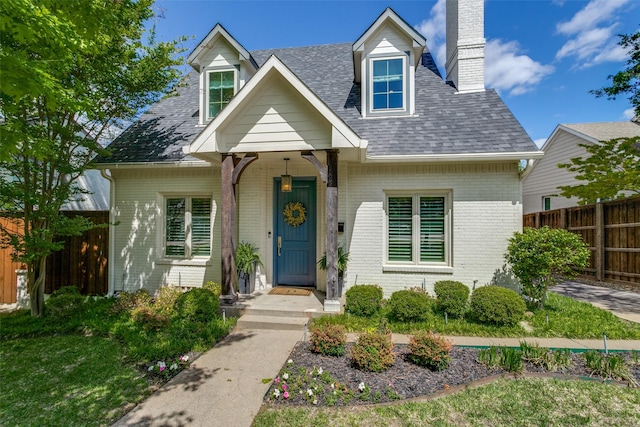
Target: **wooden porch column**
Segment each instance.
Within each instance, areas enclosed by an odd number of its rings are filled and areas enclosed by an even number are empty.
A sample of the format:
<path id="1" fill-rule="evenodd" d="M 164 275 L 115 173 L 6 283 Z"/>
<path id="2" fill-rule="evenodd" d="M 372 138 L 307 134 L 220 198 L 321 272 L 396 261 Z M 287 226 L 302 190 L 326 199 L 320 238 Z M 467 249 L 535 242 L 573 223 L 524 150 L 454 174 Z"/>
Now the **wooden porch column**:
<path id="1" fill-rule="evenodd" d="M 222 296 L 226 303 L 234 303 L 239 298 L 235 291 L 237 279 L 235 259 L 235 254 L 236 242 L 235 238 L 236 226 L 236 204 L 235 185 L 238 184 L 242 173 L 247 166 L 259 158 L 256 153 L 248 153 L 240 160 L 233 154 L 222 154 L 221 179 L 222 200 L 221 219 L 221 262 Z"/>
<path id="2" fill-rule="evenodd" d="M 221 217 L 221 274 L 222 296 L 226 303 L 233 303 L 239 298 L 235 291 L 236 285 L 236 275 L 234 238 L 235 228 L 236 202 L 233 181 L 233 175 L 235 164 L 235 155 L 231 154 L 222 154 L 221 177 L 222 202 Z"/>
<path id="3" fill-rule="evenodd" d="M 327 290 L 326 299 L 324 303 L 324 311 L 340 311 L 340 304 L 338 298 L 338 271 L 337 267 L 338 255 L 338 150 L 329 150 L 326 152 L 327 164 L 327 179 L 326 202 L 326 230 Z"/>

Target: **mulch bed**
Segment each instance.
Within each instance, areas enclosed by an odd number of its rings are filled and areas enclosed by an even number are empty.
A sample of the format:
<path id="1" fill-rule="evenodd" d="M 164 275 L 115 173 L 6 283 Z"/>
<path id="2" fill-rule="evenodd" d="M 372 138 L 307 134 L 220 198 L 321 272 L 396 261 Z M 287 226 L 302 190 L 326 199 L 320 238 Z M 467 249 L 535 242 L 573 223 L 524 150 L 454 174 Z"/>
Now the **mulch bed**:
<path id="1" fill-rule="evenodd" d="M 295 373 L 301 368 L 310 373 L 315 368 L 321 368 L 340 384 L 340 389 L 353 391 L 351 397 L 327 400 L 326 395 L 333 392 L 328 385 L 316 381 L 314 385 L 319 385 L 313 396 L 318 406 L 335 405 L 358 405 L 389 402 L 399 399 L 411 399 L 445 394 L 470 384 L 486 379 L 504 376 L 513 378 L 513 375 L 499 368 L 490 369 L 478 361 L 478 349 L 470 348 L 454 347 L 451 352 L 452 360 L 447 369 L 437 372 L 413 364 L 407 358 L 407 345 L 397 345 L 394 349 L 396 356 L 395 364 L 388 370 L 380 373 L 363 372 L 351 366 L 348 354 L 341 357 L 325 356 L 310 352 L 308 343 L 301 342 L 297 344 L 290 355 L 291 364 L 286 364 L 282 367 Z M 295 385 L 295 375 L 290 375 L 288 380 L 290 395 L 286 400 L 281 396 L 274 399 L 274 383 L 265 396 L 265 403 L 295 405 L 313 405 L 311 399 L 305 395 L 309 383 Z M 584 355 L 577 353 L 571 353 L 571 367 L 558 370 L 555 374 L 571 378 L 588 378 L 590 374 L 585 364 Z M 525 362 L 525 373 L 536 373 L 544 375 L 547 371 L 541 367 Z M 640 383 L 640 365 L 631 365 L 630 370 L 636 381 Z M 364 383 L 370 390 L 367 400 L 358 389 L 359 383 Z M 627 361 L 631 361 L 631 353 L 622 353 Z M 597 380 L 604 380 L 597 376 L 592 376 Z M 353 344 L 347 344 L 349 349 Z"/>

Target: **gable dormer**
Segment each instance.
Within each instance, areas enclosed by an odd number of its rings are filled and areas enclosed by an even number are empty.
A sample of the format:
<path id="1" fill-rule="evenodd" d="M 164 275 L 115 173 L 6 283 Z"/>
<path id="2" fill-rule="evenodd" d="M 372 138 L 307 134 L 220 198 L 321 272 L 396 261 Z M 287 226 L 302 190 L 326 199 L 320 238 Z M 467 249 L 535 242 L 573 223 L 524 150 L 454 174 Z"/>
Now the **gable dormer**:
<path id="1" fill-rule="evenodd" d="M 200 74 L 199 124 L 204 125 L 212 119 L 228 104 L 231 99 L 257 70 L 258 66 L 247 50 L 230 35 L 222 25 L 217 24 L 198 45 L 188 57 L 187 63 L 195 69 Z"/>
<path id="2" fill-rule="evenodd" d="M 361 84 L 361 109 L 363 117 L 406 116 L 415 114 L 415 72 L 426 45 L 426 39 L 401 18 L 391 8 L 387 8 L 353 45 L 354 81 Z"/>

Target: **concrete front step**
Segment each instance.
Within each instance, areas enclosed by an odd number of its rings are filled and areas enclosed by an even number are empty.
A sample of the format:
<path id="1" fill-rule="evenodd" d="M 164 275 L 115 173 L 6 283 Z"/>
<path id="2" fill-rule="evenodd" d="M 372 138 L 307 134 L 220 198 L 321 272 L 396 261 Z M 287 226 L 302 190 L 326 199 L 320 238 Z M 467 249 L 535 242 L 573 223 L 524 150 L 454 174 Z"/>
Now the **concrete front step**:
<path id="1" fill-rule="evenodd" d="M 251 315 L 275 317 L 309 318 L 321 317 L 327 313 L 319 310 L 313 309 L 307 309 L 303 310 L 297 309 L 280 309 L 258 308 L 248 307 L 243 310 L 243 314 L 247 315 Z"/>
<path id="2" fill-rule="evenodd" d="M 236 328 L 241 329 L 259 329 L 282 330 L 296 330 L 303 331 L 310 319 L 307 317 L 291 317 L 267 315 L 249 314 L 248 313 L 243 315 L 238 319 Z"/>

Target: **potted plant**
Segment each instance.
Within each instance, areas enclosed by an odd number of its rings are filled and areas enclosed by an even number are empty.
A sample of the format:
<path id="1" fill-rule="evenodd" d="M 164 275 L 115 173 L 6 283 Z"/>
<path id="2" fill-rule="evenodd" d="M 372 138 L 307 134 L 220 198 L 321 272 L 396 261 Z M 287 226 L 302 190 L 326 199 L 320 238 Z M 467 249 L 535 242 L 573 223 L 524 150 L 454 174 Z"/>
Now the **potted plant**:
<path id="1" fill-rule="evenodd" d="M 342 296 L 343 281 L 344 273 L 346 270 L 349 259 L 349 252 L 345 252 L 344 248 L 342 246 L 338 246 L 337 262 L 338 276 L 338 297 Z M 327 270 L 326 257 L 326 251 L 325 251 L 322 258 L 317 262 L 318 267 L 323 270 Z"/>
<path id="2" fill-rule="evenodd" d="M 242 294 L 249 294 L 254 291 L 256 266 L 263 266 L 258 249 L 253 243 L 247 242 L 241 242 L 236 249 L 235 256 L 236 268 L 238 276 L 238 280 L 239 292 Z"/>

